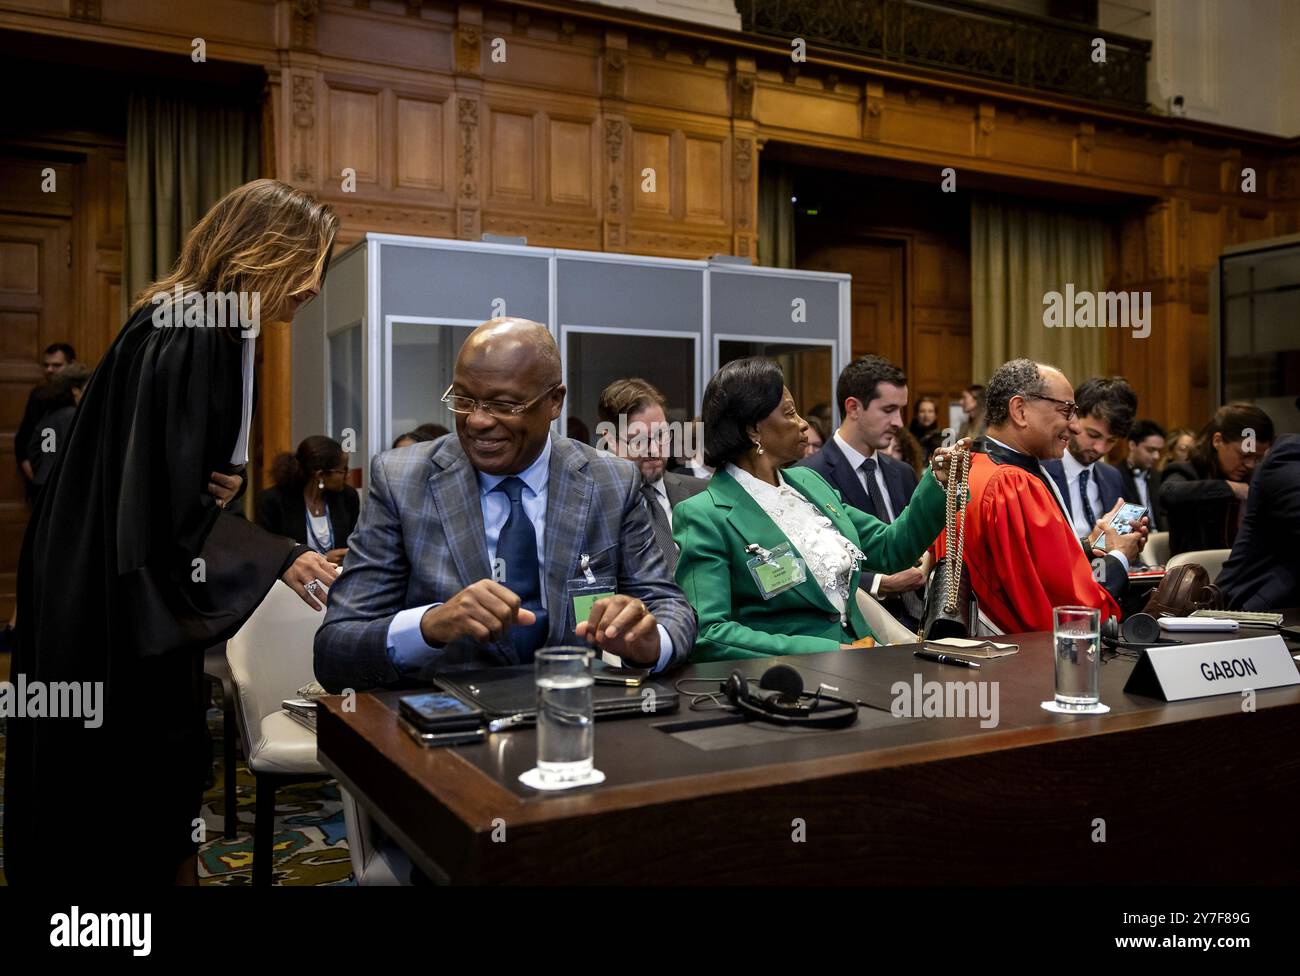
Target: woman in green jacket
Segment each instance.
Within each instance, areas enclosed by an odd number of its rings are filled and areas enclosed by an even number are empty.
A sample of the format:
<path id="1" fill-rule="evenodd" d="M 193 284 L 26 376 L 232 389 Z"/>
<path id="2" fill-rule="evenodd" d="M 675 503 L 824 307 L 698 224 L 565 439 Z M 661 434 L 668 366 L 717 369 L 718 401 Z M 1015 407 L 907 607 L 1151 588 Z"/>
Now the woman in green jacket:
<path id="1" fill-rule="evenodd" d="M 946 475 L 951 449 L 940 449 L 904 511 L 890 525 L 843 503 L 838 493 L 813 469 L 786 467 L 804 456 L 807 424 L 798 414 L 778 364 L 767 359 L 751 358 L 730 362 L 715 374 L 705 392 L 702 408 L 705 462 L 717 469 L 707 489 L 673 508 L 673 537 L 681 550 L 675 578 L 699 616 L 699 633 L 692 662 L 838 650 L 872 634 L 856 603 L 860 564 L 887 574 L 911 567 L 944 528 Z"/>

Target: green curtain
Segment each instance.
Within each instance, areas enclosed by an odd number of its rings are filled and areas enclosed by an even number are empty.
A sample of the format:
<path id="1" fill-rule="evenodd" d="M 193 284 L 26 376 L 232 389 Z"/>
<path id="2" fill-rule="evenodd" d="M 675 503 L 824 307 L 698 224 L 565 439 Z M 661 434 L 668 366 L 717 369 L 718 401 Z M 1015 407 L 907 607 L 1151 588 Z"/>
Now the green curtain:
<path id="1" fill-rule="evenodd" d="M 760 164 L 759 175 L 758 225 L 759 235 L 758 248 L 760 265 L 781 268 L 793 268 L 795 259 L 794 207 L 791 201 L 793 194 L 793 178 L 788 166 L 780 163 Z"/>
<path id="2" fill-rule="evenodd" d="M 1105 328 L 1049 328 L 1044 325 L 1045 296 L 1052 291 L 1065 295 L 1067 284 L 1073 283 L 1075 293 L 1106 291 L 1104 244 L 1108 225 L 1098 218 L 1029 206 L 997 198 L 974 198 L 971 209 L 972 381 L 983 384 L 998 366 L 1011 359 L 1024 357 L 1056 365 L 1074 384 L 1106 372 L 1108 332 Z"/>
<path id="3" fill-rule="evenodd" d="M 126 151 L 126 219 L 123 262 L 122 317 L 140 290 L 170 272 L 186 236 L 201 216 L 226 192 L 260 175 L 260 107 L 256 104 L 227 104 L 195 97 L 145 92 L 132 94 L 128 101 Z"/>

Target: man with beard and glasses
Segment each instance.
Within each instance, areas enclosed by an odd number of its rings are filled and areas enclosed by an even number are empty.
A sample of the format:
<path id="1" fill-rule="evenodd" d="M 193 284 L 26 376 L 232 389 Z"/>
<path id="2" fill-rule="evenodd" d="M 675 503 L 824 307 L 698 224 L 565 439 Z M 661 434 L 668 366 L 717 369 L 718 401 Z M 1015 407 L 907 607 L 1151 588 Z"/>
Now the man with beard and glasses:
<path id="1" fill-rule="evenodd" d="M 671 572 L 677 567 L 678 551 L 672 537 L 672 510 L 677 504 L 706 489 L 707 480 L 666 471 L 666 460 L 673 452 L 666 413 L 666 399 L 656 387 L 641 378 L 618 379 L 607 386 L 600 395 L 598 406 L 602 435 L 599 445 L 637 465 L 642 479 L 641 492 L 646 501 L 656 541 Z"/>

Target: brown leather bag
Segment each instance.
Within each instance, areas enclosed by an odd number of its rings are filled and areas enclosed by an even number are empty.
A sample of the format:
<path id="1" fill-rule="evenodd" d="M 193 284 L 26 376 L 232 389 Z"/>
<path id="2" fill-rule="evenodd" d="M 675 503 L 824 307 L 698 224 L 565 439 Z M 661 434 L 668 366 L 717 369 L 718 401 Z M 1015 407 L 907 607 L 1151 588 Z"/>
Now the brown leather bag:
<path id="1" fill-rule="evenodd" d="M 1210 580 L 1207 570 L 1199 564 L 1185 563 L 1168 571 L 1148 600 L 1143 612 L 1157 618 L 1169 616 L 1187 616 L 1199 609 L 1214 610 L 1223 609 L 1224 603 L 1221 591 Z"/>

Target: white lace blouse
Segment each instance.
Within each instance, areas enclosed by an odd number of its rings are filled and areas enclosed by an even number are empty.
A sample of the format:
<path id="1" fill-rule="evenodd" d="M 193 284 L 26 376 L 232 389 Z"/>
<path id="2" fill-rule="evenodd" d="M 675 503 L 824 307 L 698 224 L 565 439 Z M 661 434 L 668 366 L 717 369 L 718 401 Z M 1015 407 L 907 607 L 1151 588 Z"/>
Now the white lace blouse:
<path id="1" fill-rule="evenodd" d="M 778 526 L 804 560 L 808 571 L 816 581 L 834 608 L 844 615 L 847 602 L 849 582 L 856 563 L 864 558 L 862 552 L 836 529 L 829 517 L 797 490 L 788 484 L 779 471 L 780 486 L 771 485 L 732 464 L 728 464 L 727 471 Z"/>

